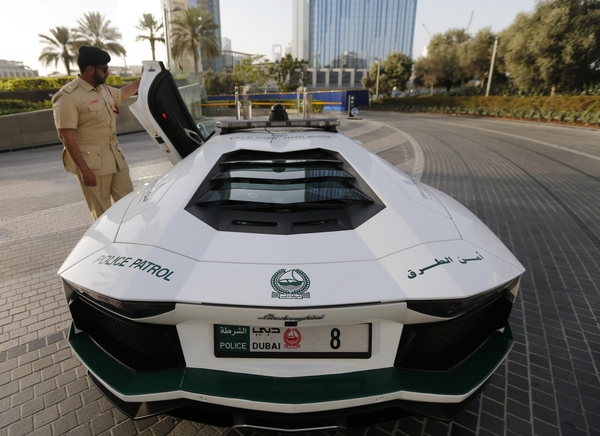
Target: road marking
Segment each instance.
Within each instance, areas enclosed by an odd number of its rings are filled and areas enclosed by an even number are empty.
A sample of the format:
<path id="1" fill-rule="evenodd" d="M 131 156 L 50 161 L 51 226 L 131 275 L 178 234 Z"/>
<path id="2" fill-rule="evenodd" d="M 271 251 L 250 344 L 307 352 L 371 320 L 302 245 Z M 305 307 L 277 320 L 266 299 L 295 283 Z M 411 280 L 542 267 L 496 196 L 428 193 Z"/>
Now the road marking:
<path id="1" fill-rule="evenodd" d="M 407 144 L 407 141 L 403 141 L 398 138 L 395 133 L 372 141 L 367 142 L 365 145 L 369 144 L 368 145 L 370 150 L 378 154 L 392 149 L 403 144 Z"/>
<path id="2" fill-rule="evenodd" d="M 424 154 L 422 149 L 419 143 L 410 135 L 402 130 L 397 128 L 390 125 L 379 122 L 373 121 L 368 121 L 368 123 L 379 124 L 394 130 L 405 137 L 411 144 L 413 148 L 415 161 L 411 172 L 410 177 L 417 181 L 421 179 L 424 167 Z M 371 142 L 378 141 L 376 140 Z"/>
<path id="3" fill-rule="evenodd" d="M 352 139 L 366 134 L 371 133 L 381 128 L 380 126 L 372 126 L 370 121 L 365 124 L 360 125 L 356 127 L 354 127 L 347 129 L 345 128 L 347 125 L 351 125 L 351 123 L 343 125 L 344 129 L 340 129 L 341 133 L 348 137 Z"/>
<path id="4" fill-rule="evenodd" d="M 484 131 L 512 137 L 520 139 L 555 148 L 560 150 L 569 152 L 590 158 L 596 160 L 600 161 L 600 157 L 592 155 L 588 153 L 583 152 L 571 149 L 565 147 L 550 143 L 513 134 L 479 127 L 462 125 L 440 121 L 431 121 L 433 122 L 441 124 L 451 125 L 455 127 L 462 127 Z"/>

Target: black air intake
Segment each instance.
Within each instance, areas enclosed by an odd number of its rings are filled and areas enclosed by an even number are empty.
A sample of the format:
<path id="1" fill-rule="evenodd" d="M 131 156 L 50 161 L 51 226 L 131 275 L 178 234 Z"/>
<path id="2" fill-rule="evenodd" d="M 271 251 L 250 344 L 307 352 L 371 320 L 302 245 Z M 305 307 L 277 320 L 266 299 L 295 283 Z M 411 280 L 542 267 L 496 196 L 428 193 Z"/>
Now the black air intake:
<path id="1" fill-rule="evenodd" d="M 185 368 L 185 361 L 175 326 L 149 324 L 132 321 L 114 314 L 99 307 L 83 297 L 80 296 L 71 301 L 69 307 L 76 327 L 86 333 L 102 348 L 115 359 L 135 371 L 149 371 Z"/>
<path id="2" fill-rule="evenodd" d="M 507 289 L 502 292 L 495 294 L 495 298 L 473 311 L 448 321 L 421 324 L 405 325 L 403 331 L 394 366 L 398 368 L 419 370 L 442 371 L 448 370 L 460 363 L 467 358 L 475 351 L 496 331 L 506 326 L 512 306 L 512 295 Z"/>

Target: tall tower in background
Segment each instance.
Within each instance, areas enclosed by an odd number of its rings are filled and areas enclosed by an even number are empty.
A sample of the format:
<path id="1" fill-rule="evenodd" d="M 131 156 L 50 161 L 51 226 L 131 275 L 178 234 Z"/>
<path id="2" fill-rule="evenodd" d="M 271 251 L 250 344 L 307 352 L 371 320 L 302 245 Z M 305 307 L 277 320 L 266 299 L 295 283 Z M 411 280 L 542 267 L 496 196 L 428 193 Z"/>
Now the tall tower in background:
<path id="1" fill-rule="evenodd" d="M 220 5 L 219 0 L 164 0 L 164 18 L 170 23 L 182 11 L 188 8 L 198 8 L 207 11 L 213 15 L 213 21 L 220 27 L 215 31 L 215 36 L 219 53 L 222 51 L 221 46 L 220 11 Z M 194 72 L 193 58 L 190 56 L 184 56 L 178 59 L 171 59 L 172 63 L 171 69 L 177 73 L 175 74 L 190 76 Z M 199 66 L 199 71 L 202 72 L 210 68 L 221 74 L 223 68 L 221 54 L 216 58 L 201 62 Z M 172 43 L 172 26 L 168 24 L 168 40 Z"/>
<path id="2" fill-rule="evenodd" d="M 417 0 L 310 0 L 308 12 L 309 18 L 309 43 L 308 56 L 304 56 L 311 68 L 367 68 L 376 58 L 383 59 L 390 53 L 400 52 L 412 57 L 412 52 Z M 293 0 L 301 5 L 304 0 Z M 295 14 L 294 23 L 298 20 Z"/>
<path id="3" fill-rule="evenodd" d="M 194 6 L 206 11 L 207 11 L 213 15 L 213 20 L 219 27 L 215 33 L 219 54 L 222 50 L 221 41 L 220 1 L 221 0 L 188 0 L 189 3 L 194 3 Z M 210 60 L 202 60 L 202 70 L 206 72 L 209 68 L 220 74 L 223 70 L 222 59 L 220 55 L 218 57 Z"/>
<path id="4" fill-rule="evenodd" d="M 167 60 L 167 64 L 171 71 L 178 75 L 185 74 L 189 75 L 189 71 L 191 68 L 193 62 L 188 60 L 184 61 L 180 58 L 177 59 L 173 58 L 171 52 L 173 44 L 173 27 L 172 23 L 183 10 L 187 8 L 186 0 L 164 0 L 163 7 L 163 21 L 165 33 L 165 47 Z"/>
<path id="5" fill-rule="evenodd" d="M 308 46 L 309 42 L 309 0 L 293 0 L 293 13 L 292 30 L 291 53 L 292 57 L 302 60 L 308 60 L 309 56 Z"/>
<path id="6" fill-rule="evenodd" d="M 281 60 L 282 56 L 282 45 L 278 44 L 274 44 L 272 47 L 272 59 L 270 59 L 274 62 L 277 62 Z"/>

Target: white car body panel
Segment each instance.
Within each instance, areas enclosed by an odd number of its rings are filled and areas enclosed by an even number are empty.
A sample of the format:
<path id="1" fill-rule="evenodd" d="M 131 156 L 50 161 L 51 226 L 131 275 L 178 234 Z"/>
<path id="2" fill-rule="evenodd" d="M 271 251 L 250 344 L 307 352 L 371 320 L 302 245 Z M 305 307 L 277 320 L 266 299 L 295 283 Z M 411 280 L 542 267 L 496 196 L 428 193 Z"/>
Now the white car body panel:
<path id="1" fill-rule="evenodd" d="M 64 279 L 112 298 L 133 301 L 170 301 L 186 303 L 220 304 L 250 307 L 281 307 L 296 308 L 335 305 L 364 304 L 415 299 L 422 300 L 443 298 L 449 294 L 456 298 L 473 296 L 485 289 L 490 289 L 509 281 L 521 271 L 516 267 L 473 245 L 461 241 L 424 245 L 377 260 L 336 262 L 276 264 L 199 261 L 151 246 L 116 243 L 98 251 L 73 267 L 61 272 Z M 281 268 L 301 268 L 310 278 L 310 298 L 289 300 L 273 298 L 270 282 L 272 275 Z M 419 269 L 434 264 L 436 259 L 441 259 L 452 258 L 453 262 L 421 275 Z M 457 258 L 474 258 L 478 251 L 484 259 L 476 263 L 461 264 Z M 256 256 L 250 243 L 246 252 L 248 256 Z M 244 251 L 244 247 L 231 245 L 232 249 Z M 410 270 L 419 275 L 410 279 Z"/>

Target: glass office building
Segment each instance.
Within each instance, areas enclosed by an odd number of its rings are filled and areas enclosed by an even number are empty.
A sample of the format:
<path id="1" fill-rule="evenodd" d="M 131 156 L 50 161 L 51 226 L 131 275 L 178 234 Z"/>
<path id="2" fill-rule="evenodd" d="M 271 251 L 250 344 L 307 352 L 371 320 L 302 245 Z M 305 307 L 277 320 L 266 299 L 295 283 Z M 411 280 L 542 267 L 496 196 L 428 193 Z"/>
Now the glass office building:
<path id="1" fill-rule="evenodd" d="M 327 68 L 368 68 L 376 58 L 384 59 L 389 53 L 400 52 L 412 57 L 412 50 L 417 0 L 310 0 L 309 18 L 309 66 L 316 69 Z"/>
<path id="2" fill-rule="evenodd" d="M 219 53 L 222 51 L 221 42 L 221 32 L 220 9 L 220 0 L 188 0 L 188 4 L 191 6 L 200 8 L 212 14 L 213 20 L 219 27 L 215 32 L 216 39 Z M 209 68 L 218 73 L 223 72 L 223 66 L 221 56 L 206 60 L 202 60 L 203 71 L 209 70 Z"/>

